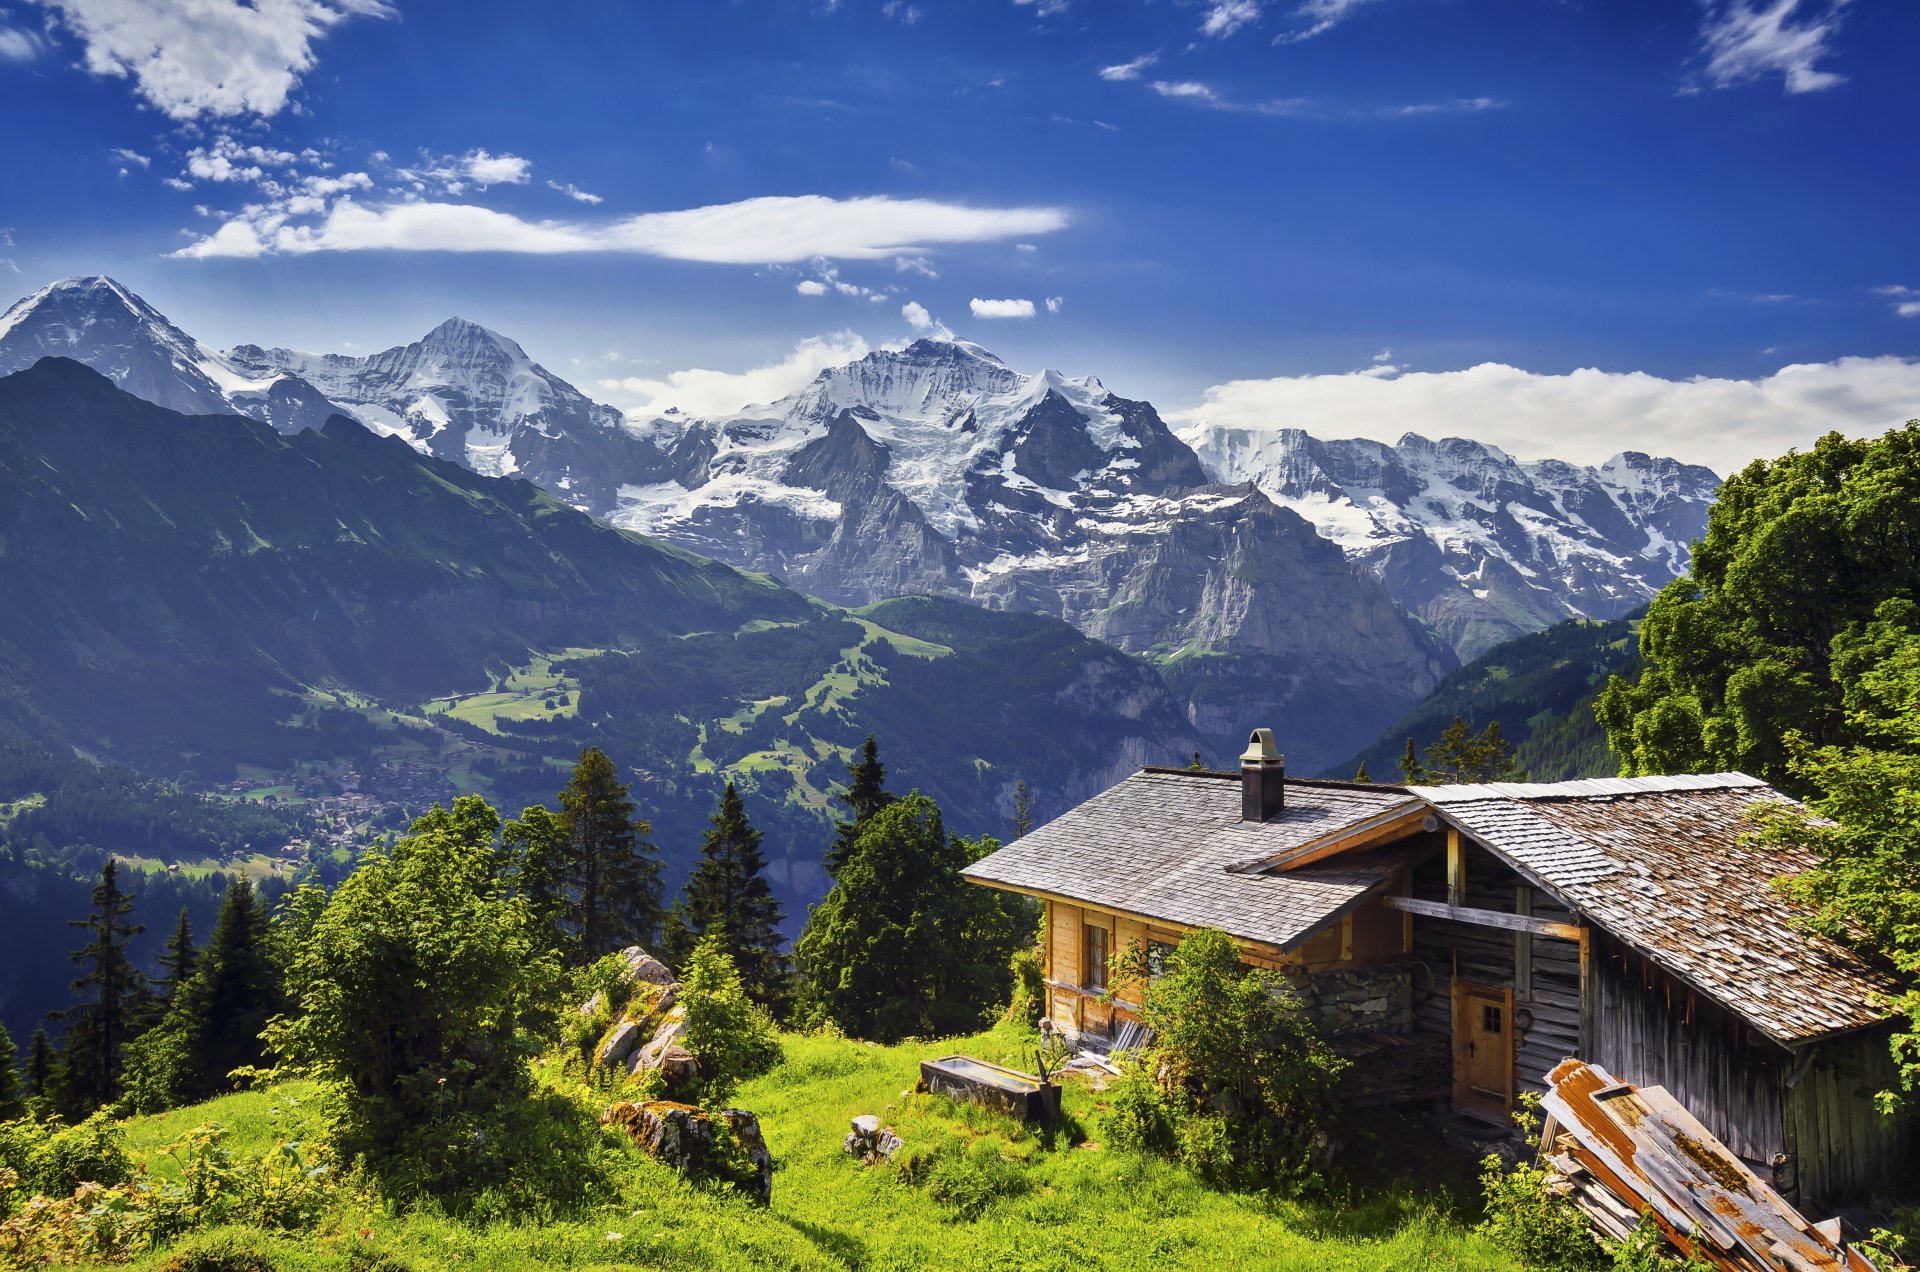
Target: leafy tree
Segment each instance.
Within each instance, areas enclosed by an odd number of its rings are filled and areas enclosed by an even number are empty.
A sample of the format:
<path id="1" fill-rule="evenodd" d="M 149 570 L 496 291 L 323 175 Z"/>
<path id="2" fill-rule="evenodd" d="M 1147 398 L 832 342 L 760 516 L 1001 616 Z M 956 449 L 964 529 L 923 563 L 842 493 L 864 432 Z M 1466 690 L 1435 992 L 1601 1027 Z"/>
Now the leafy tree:
<path id="1" fill-rule="evenodd" d="M 765 1010 L 752 1001 L 720 933 L 713 931 L 699 940 L 686 961 L 679 1000 L 685 1009 L 685 1030 L 680 1041 L 696 1059 L 699 1075 L 698 1102 L 711 1106 L 724 1105 L 739 1082 L 766 1072 L 779 1062 L 781 1053 L 776 1030 Z"/>
<path id="2" fill-rule="evenodd" d="M 565 927 L 568 905 L 569 831 L 563 818 L 541 804 L 525 808 L 520 819 L 506 823 L 501 834 L 506 869 L 515 892 L 525 899 L 534 918 L 546 935 L 543 939 L 549 948 L 564 950 L 568 939 Z"/>
<path id="3" fill-rule="evenodd" d="M 23 1090 L 17 1065 L 17 1053 L 11 1037 L 5 1028 L 4 1024 L 0 1024 L 0 1123 L 26 1116 L 27 1110 L 26 1094 Z"/>
<path id="4" fill-rule="evenodd" d="M 1845 665 L 1889 601 L 1920 602 L 1920 425 L 1911 423 L 1874 440 L 1823 436 L 1810 451 L 1753 463 L 1723 484 L 1688 574 L 1668 585 L 1653 602 L 1639 637 L 1646 668 L 1636 682 L 1614 677 L 1595 708 L 1626 775 L 1740 769 L 1800 794 L 1810 793 L 1812 774 L 1795 772 L 1793 734 L 1808 748 L 1871 744 L 1848 710 Z"/>
<path id="5" fill-rule="evenodd" d="M 1032 793 L 1024 777 L 1017 780 L 1013 794 L 1013 814 L 1010 825 L 1010 840 L 1017 840 L 1032 830 L 1034 823 L 1034 807 Z"/>
<path id="6" fill-rule="evenodd" d="M 627 786 L 620 782 L 613 762 L 595 746 L 582 752 L 568 785 L 560 792 L 560 821 L 565 830 L 569 852 L 565 875 L 568 887 L 568 917 L 579 938 L 579 957 L 588 963 L 606 953 L 631 944 L 653 945 L 662 915 L 661 865 L 656 847 L 644 837 L 651 833 L 650 823 L 638 818 Z"/>
<path id="7" fill-rule="evenodd" d="M 1141 1018 L 1156 1033 L 1153 1052 L 1123 1076 L 1110 1129 L 1128 1146 L 1169 1152 L 1213 1182 L 1232 1185 L 1298 1187 L 1310 1182 L 1325 1159 L 1337 1080 L 1346 1063 L 1333 1054 L 1285 977 L 1243 965 L 1231 938 L 1215 928 L 1190 931 L 1168 958 L 1164 976 L 1151 978 L 1145 949 L 1136 944 L 1120 955 L 1119 981 L 1141 987 Z"/>
<path id="8" fill-rule="evenodd" d="M 853 850 L 854 841 L 865 821 L 895 801 L 896 797 L 884 790 L 885 770 L 878 757 L 876 738 L 870 733 L 863 742 L 859 760 L 849 762 L 849 781 L 846 789 L 836 797 L 853 811 L 851 820 L 837 823 L 835 839 L 824 854 L 823 867 L 835 878 Z"/>
<path id="9" fill-rule="evenodd" d="M 781 909 L 764 875 L 765 858 L 761 848 L 762 834 L 750 824 L 734 782 L 728 781 L 701 847 L 701 858 L 687 884 L 679 914 L 674 917 L 696 940 L 716 939 L 729 956 L 749 994 L 760 1004 L 774 1009 L 788 997 L 791 979 L 790 964 L 780 948 Z"/>
<path id="10" fill-rule="evenodd" d="M 254 889 L 246 878 L 237 878 L 230 884 L 208 945 L 198 958 L 198 968 L 178 990 L 163 1027 L 181 1039 L 180 1067 L 173 1083 L 181 1100 L 200 1100 L 229 1088 L 227 1076 L 233 1069 L 261 1064 L 265 1058 L 261 1035 L 268 1021 L 282 1006 L 278 971 L 269 953 L 266 912 L 257 904 Z"/>
<path id="11" fill-rule="evenodd" d="M 812 912 L 794 951 L 803 977 L 803 1015 L 832 1022 L 850 1034 L 882 1041 L 960 1031 L 978 1024 L 984 1012 L 1007 995 L 1010 953 L 1031 935 L 1032 915 L 1022 901 L 966 882 L 959 871 L 998 844 L 989 839 L 973 843 L 948 835 L 936 804 L 916 792 L 881 809 L 863 821 L 832 890 Z"/>
<path id="12" fill-rule="evenodd" d="M 56 1015 L 70 1022 L 64 1040 L 58 1099 L 65 1111 L 84 1114 L 113 1101 L 118 1095 L 124 1048 L 131 1039 L 145 979 L 128 957 L 127 946 L 144 926 L 129 922 L 133 899 L 119 887 L 117 861 L 109 857 L 91 894 L 92 914 L 69 924 L 87 930 L 90 940 L 70 957 L 87 971 L 71 985 L 84 1001 Z"/>
<path id="13" fill-rule="evenodd" d="M 1425 784 L 1463 784 L 1522 780 L 1523 776 L 1513 761 L 1511 747 L 1504 738 L 1498 721 L 1491 722 L 1477 737 L 1463 718 L 1456 716 L 1439 738 L 1426 748 L 1422 758 L 1414 759 L 1413 742 L 1409 737 L 1401 762 L 1405 782 Z"/>
<path id="14" fill-rule="evenodd" d="M 342 1136 L 346 1149 L 415 1173 L 450 1171 L 449 1154 L 484 1143 L 481 1124 L 491 1111 L 526 1096 L 529 1072 L 514 1027 L 529 997 L 547 991 L 559 973 L 531 907 L 500 872 L 499 817 L 482 799 L 470 796 L 429 812 L 391 846 L 370 848 L 334 894 L 293 906 L 281 923 L 297 925 L 286 987 L 299 1013 L 274 1020 L 267 1031 L 273 1050 L 316 1075 L 337 1082 L 346 1097 Z"/>

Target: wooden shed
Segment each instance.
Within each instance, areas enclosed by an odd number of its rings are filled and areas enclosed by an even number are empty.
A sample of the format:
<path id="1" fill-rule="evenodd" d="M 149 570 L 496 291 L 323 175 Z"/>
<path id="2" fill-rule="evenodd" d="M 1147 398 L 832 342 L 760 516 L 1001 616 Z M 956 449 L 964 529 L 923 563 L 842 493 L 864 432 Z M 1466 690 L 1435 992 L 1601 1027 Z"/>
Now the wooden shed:
<path id="1" fill-rule="evenodd" d="M 1185 931 L 1206 925 L 1227 931 L 1250 964 L 1286 971 L 1354 1064 L 1356 1097 L 1448 1101 L 1460 1112 L 1501 1124 L 1558 1061 L 1577 1056 L 1640 1086 L 1662 1086 L 1789 1197 L 1832 1205 L 1881 1194 L 1913 1168 L 1909 1128 L 1881 1117 L 1870 1097 L 1893 1079 L 1880 996 L 1896 987 L 1886 971 L 1793 925 L 1794 910 L 1771 881 L 1809 866 L 1807 859 L 1743 846 L 1750 807 L 1785 797 L 1745 774 L 1428 787 L 1288 779 L 1269 735 L 1257 732 L 1239 773 L 1147 768 L 968 868 L 970 880 L 1035 896 L 1046 904 L 1048 1015 L 1063 1030 L 1096 1043 L 1129 1017 L 1140 987 L 1109 984 L 1111 957 L 1137 942 L 1155 967 Z"/>

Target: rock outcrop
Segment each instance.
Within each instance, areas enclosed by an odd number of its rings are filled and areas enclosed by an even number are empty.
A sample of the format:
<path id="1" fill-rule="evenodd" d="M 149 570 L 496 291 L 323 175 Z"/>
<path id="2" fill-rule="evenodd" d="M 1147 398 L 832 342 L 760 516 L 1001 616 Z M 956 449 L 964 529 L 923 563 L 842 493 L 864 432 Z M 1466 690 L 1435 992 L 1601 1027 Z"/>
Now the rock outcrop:
<path id="1" fill-rule="evenodd" d="M 681 987 L 668 968 L 637 945 L 620 952 L 625 965 L 626 1004 L 605 1029 L 591 1056 L 595 1067 L 624 1070 L 628 1079 L 636 1079 L 657 1070 L 666 1093 L 687 1092 L 698 1075 L 696 1058 L 680 1043 L 686 1029 L 685 1008 L 681 1001 Z M 606 1009 L 605 997 L 597 991 L 579 1010 L 590 1021 Z"/>
<path id="2" fill-rule="evenodd" d="M 601 1125 L 622 1128 L 652 1158 L 685 1175 L 725 1179 L 758 1206 L 770 1204 L 773 1161 L 754 1113 L 732 1108 L 713 1114 L 695 1106 L 665 1099 L 636 1103 L 621 1101 L 609 1107 L 601 1117 Z"/>

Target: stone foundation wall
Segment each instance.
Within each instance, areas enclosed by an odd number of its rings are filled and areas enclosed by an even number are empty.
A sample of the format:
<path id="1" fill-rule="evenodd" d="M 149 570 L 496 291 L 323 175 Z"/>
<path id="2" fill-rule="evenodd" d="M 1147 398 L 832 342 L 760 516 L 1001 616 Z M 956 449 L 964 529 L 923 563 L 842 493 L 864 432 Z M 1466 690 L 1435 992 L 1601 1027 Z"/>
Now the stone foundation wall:
<path id="1" fill-rule="evenodd" d="M 1302 999 L 1330 1036 L 1362 1030 L 1407 1035 L 1413 1028 L 1413 996 L 1410 967 L 1400 962 L 1370 967 L 1320 972 L 1301 977 L 1297 983 Z"/>

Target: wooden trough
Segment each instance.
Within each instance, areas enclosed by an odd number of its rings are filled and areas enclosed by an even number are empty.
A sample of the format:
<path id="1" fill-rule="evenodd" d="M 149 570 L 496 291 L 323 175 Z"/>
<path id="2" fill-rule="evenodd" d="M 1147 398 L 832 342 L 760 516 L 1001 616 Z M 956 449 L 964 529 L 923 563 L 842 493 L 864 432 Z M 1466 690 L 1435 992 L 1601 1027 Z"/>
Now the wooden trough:
<path id="1" fill-rule="evenodd" d="M 1542 1107 L 1547 1115 L 1540 1146 L 1541 1160 L 1557 1177 L 1552 1186 L 1585 1212 L 1599 1234 L 1622 1239 L 1649 1213 L 1673 1247 L 1735 1272 L 1875 1272 L 1867 1257 L 1842 1241 L 1838 1219 L 1812 1225 L 1660 1086 L 1640 1088 L 1617 1081 L 1601 1067 L 1569 1059 L 1553 1068 Z"/>
<path id="2" fill-rule="evenodd" d="M 956 1055 L 920 1062 L 922 1089 L 959 1101 L 997 1109 L 1028 1122 L 1049 1123 L 1058 1120 L 1060 1109 L 1060 1087 L 1052 1082 L 968 1056 Z"/>

